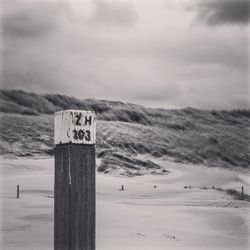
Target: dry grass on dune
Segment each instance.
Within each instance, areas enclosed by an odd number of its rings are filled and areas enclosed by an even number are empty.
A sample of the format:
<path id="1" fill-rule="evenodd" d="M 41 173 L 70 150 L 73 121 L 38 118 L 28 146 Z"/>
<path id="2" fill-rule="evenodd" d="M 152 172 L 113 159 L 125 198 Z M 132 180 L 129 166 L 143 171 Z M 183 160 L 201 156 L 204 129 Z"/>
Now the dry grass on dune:
<path id="1" fill-rule="evenodd" d="M 86 99 L 82 100 L 60 95 L 42 95 L 32 94 L 21 91 L 5 91 L 1 90 L 0 97 L 1 124 L 0 122 L 1 144 L 0 149 L 2 154 L 20 156 L 31 156 L 35 154 L 53 154 L 53 116 L 49 114 L 61 109 L 90 109 L 96 111 L 98 120 L 97 135 L 97 156 L 102 159 L 99 171 L 108 172 L 122 170 L 122 173 L 140 174 L 146 172 L 154 172 L 163 173 L 160 167 L 151 162 L 144 161 L 140 162 L 137 158 L 137 154 L 148 154 L 154 157 L 167 157 L 175 161 L 189 163 L 202 164 L 210 166 L 237 167 L 249 168 L 250 162 L 249 134 L 250 110 L 218 111 L 206 111 L 189 108 L 180 110 L 150 109 L 138 105 L 107 101 Z"/>

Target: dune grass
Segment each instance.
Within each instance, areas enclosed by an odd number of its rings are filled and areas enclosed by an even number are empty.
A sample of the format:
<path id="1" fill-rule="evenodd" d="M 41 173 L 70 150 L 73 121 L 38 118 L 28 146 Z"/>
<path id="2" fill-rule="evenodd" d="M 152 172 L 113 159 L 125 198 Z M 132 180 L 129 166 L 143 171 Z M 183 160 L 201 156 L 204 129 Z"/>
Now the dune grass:
<path id="1" fill-rule="evenodd" d="M 97 156 L 102 159 L 98 171 L 107 172 L 111 170 L 127 172 L 138 174 L 145 171 L 152 172 L 152 169 L 162 171 L 151 162 L 139 162 L 136 157 L 139 154 L 146 154 L 153 158 L 165 157 L 174 161 L 188 163 L 232 168 L 236 167 L 249 168 L 250 162 L 249 134 L 250 110 L 216 111 L 207 111 L 190 108 L 178 110 L 152 109 L 133 104 L 91 99 L 80 100 L 62 95 L 39 95 L 16 90 L 0 90 L 0 110 L 1 114 L 0 131 L 0 151 L 2 155 L 21 156 L 31 156 L 35 154 L 53 154 L 53 112 L 64 109 L 85 109 L 94 110 L 97 114 Z"/>
<path id="2" fill-rule="evenodd" d="M 240 200 L 244 200 L 250 202 L 250 195 L 249 195 L 245 193 L 242 195 L 242 193 L 234 189 L 227 189 L 224 191 L 235 199 Z"/>

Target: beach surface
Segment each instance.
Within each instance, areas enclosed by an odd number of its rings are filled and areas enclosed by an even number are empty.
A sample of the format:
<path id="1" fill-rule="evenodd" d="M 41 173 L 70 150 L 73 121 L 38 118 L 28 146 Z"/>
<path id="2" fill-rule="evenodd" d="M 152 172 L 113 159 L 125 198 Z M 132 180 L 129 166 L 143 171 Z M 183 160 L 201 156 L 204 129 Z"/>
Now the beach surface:
<path id="1" fill-rule="evenodd" d="M 166 175 L 149 175 L 130 177 L 115 175 L 96 174 L 96 249 L 101 250 L 159 250 L 167 249 L 174 250 L 218 250 L 247 250 L 250 246 L 249 234 L 250 230 L 250 203 L 246 201 L 236 200 L 224 192 L 212 188 L 212 186 L 225 189 L 232 188 L 240 191 L 243 185 L 246 193 L 250 194 L 250 174 L 246 172 L 238 172 L 220 168 L 209 168 L 204 166 L 176 163 L 160 160 L 156 162 L 170 172 Z M 0 249 L 18 249 L 27 250 L 32 249 L 41 250 L 53 249 L 53 215 L 54 159 L 7 159 L 1 158 L 1 218 L 1 236 Z M 20 184 L 20 199 L 16 198 L 16 186 Z M 124 184 L 124 191 L 120 190 Z"/>

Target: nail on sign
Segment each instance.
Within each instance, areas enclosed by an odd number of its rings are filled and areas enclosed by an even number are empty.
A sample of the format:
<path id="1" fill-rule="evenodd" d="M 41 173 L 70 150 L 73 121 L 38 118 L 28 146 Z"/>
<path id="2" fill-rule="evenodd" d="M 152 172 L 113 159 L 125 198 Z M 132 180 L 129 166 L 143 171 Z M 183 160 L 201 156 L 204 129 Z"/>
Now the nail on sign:
<path id="1" fill-rule="evenodd" d="M 54 120 L 54 125 L 55 137 L 54 135 L 55 144 L 64 144 L 68 143 L 81 144 L 95 144 L 96 138 L 96 127 L 95 114 L 93 111 L 71 110 L 66 110 L 64 111 L 60 111 L 55 113 Z"/>

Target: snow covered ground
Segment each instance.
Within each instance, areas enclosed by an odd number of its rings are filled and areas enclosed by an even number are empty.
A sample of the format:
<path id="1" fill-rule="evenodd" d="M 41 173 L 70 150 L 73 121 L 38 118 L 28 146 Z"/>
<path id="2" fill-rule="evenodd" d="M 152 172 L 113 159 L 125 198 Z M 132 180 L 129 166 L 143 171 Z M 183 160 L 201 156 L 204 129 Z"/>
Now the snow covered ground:
<path id="1" fill-rule="evenodd" d="M 131 178 L 97 173 L 97 203 L 96 212 L 97 216 L 96 235 L 97 250 L 159 250 L 167 249 L 180 250 L 204 250 L 224 249 L 231 250 L 247 250 L 250 246 L 249 234 L 250 230 L 250 202 L 235 200 L 223 192 L 211 189 L 205 189 L 201 187 L 209 187 L 234 188 L 240 191 L 241 186 L 245 187 L 246 192 L 250 193 L 250 173 L 238 173 L 220 168 L 208 168 L 203 166 L 179 164 L 166 161 L 160 161 L 156 163 L 163 165 L 170 173 L 164 176 L 154 175 L 139 176 Z M 1 238 L 0 249 L 47 249 L 53 249 L 53 201 L 54 163 L 53 159 L 1 159 L 1 231 Z M 16 184 L 20 184 L 20 199 L 16 199 Z M 121 185 L 125 187 L 125 191 L 120 191 Z M 192 188 L 184 188 L 184 186 L 192 186 Z"/>

